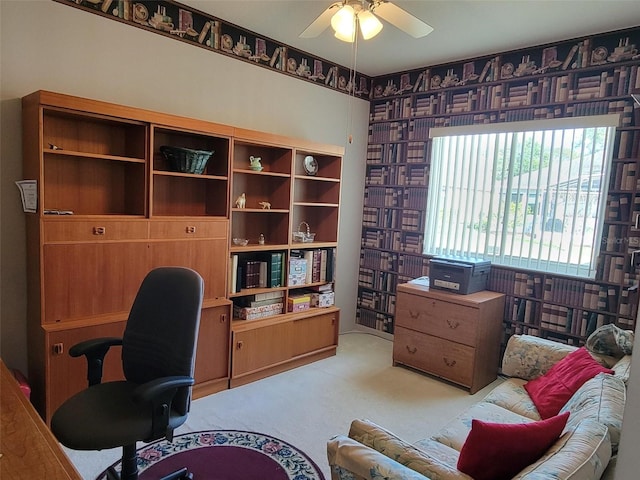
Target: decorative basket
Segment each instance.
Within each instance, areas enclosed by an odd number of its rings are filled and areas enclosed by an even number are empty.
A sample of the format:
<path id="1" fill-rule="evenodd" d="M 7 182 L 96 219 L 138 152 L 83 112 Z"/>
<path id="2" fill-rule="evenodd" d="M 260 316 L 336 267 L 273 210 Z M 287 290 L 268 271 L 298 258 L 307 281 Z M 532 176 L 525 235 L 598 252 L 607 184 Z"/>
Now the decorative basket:
<path id="1" fill-rule="evenodd" d="M 185 173 L 202 174 L 204 171 L 210 157 L 213 155 L 214 151 L 197 150 L 186 148 L 171 146 L 161 146 L 160 151 L 170 163 L 172 169 L 179 172 Z"/>
<path id="2" fill-rule="evenodd" d="M 293 232 L 293 242 L 305 243 L 309 243 L 313 242 L 315 237 L 315 233 L 310 233 L 310 228 L 308 223 L 303 221 L 299 224 L 297 232 Z M 303 226 L 306 226 L 306 231 L 302 230 Z"/>

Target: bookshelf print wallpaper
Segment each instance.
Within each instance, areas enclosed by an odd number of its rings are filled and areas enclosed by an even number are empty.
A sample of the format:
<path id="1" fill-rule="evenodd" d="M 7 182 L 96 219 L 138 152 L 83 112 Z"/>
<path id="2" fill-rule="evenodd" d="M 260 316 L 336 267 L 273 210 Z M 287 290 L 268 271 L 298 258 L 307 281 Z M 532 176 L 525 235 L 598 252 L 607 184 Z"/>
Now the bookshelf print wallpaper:
<path id="1" fill-rule="evenodd" d="M 208 14 L 171 0 L 52 0 L 73 7 L 152 32 L 243 61 L 341 92 L 368 99 L 370 94 L 369 87 L 371 79 L 357 72 L 296 49 Z"/>
<path id="2" fill-rule="evenodd" d="M 393 334 L 397 284 L 428 274 L 428 259 L 422 254 L 425 208 L 429 183 L 429 128 L 436 127 L 619 113 L 622 120 L 617 131 L 604 228 L 596 279 L 591 281 L 493 266 L 487 288 L 507 294 L 504 316 L 505 341 L 513 333 L 527 333 L 578 345 L 599 325 L 613 323 L 625 329 L 634 329 L 638 303 L 639 270 L 632 266 L 632 252 L 640 248 L 640 108 L 635 108 L 629 92 L 640 89 L 640 27 L 455 63 L 373 78 L 372 88 L 359 276 L 358 324 Z"/>

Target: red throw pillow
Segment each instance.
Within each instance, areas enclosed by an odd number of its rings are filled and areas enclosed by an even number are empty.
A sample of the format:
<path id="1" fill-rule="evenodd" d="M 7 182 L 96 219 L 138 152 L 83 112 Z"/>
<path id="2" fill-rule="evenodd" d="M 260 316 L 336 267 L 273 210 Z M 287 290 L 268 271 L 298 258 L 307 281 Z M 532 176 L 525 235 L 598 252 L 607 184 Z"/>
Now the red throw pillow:
<path id="1" fill-rule="evenodd" d="M 577 390 L 588 380 L 600 373 L 614 374 L 613 370 L 603 367 L 591 356 L 585 347 L 581 347 L 568 355 L 558 362 L 545 374 L 528 382 L 524 386 L 536 407 L 542 419 L 556 415 Z"/>
<path id="2" fill-rule="evenodd" d="M 561 415 L 540 421 L 521 424 L 503 424 L 484 422 L 473 418 L 471 430 L 461 450 L 457 465 L 458 470 L 470 476 L 475 480 L 505 480 L 510 479 L 527 466 L 538 460 L 553 444 L 559 437 L 563 430 L 569 417 L 569 411 Z"/>

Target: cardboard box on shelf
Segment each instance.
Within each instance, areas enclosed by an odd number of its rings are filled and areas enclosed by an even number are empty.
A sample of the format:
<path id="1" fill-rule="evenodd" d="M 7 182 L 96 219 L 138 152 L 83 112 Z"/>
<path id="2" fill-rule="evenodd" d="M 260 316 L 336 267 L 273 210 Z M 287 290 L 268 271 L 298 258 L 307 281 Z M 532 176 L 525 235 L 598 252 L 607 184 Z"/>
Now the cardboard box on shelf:
<path id="1" fill-rule="evenodd" d="M 288 312 L 297 312 L 307 310 L 310 308 L 311 296 L 307 294 L 303 295 L 295 296 L 288 298 L 288 302 L 287 307 Z"/>
<path id="2" fill-rule="evenodd" d="M 332 292 L 314 293 L 311 294 L 311 307 L 328 307 L 334 305 L 335 299 L 335 295 L 333 291 Z"/>

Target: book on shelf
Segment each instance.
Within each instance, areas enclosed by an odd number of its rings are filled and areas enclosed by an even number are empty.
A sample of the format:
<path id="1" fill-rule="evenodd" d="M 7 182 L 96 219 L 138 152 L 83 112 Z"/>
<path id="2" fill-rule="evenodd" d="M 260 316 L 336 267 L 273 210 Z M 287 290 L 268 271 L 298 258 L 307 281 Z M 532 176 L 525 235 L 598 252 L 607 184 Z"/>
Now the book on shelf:
<path id="1" fill-rule="evenodd" d="M 238 281 L 237 277 L 238 267 L 238 255 L 233 254 L 231 258 L 231 262 L 229 262 L 230 273 L 229 277 L 230 281 L 230 293 L 238 293 L 237 285 Z"/>
<path id="2" fill-rule="evenodd" d="M 260 280 L 261 262 L 257 260 L 242 260 L 242 276 L 241 274 L 242 281 L 242 288 L 250 289 L 251 288 L 260 288 Z"/>
<path id="3" fill-rule="evenodd" d="M 265 287 L 272 288 L 284 286 L 284 275 L 283 262 L 284 252 L 267 252 L 260 257 L 265 266 Z"/>

